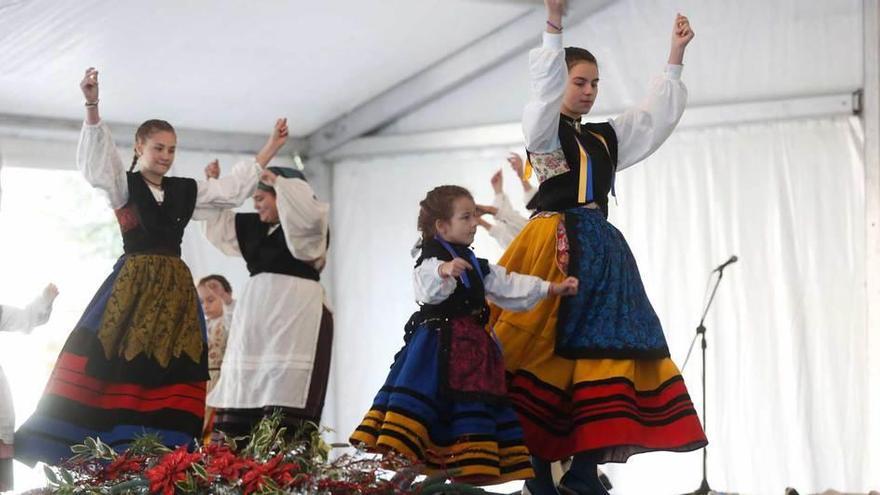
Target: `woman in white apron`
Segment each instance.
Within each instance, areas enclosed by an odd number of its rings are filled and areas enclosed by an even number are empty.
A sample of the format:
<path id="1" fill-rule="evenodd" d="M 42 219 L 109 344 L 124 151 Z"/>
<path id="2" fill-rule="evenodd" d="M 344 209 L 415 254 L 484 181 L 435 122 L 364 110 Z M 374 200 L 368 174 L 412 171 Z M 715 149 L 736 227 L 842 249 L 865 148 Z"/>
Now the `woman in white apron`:
<path id="1" fill-rule="evenodd" d="M 319 280 L 326 258 L 328 243 L 329 204 L 318 201 L 301 172 L 288 168 L 270 167 L 263 175 L 254 197 L 256 213 L 236 213 L 231 210 L 219 210 L 206 222 L 205 235 L 212 243 L 227 255 L 242 256 L 251 275 L 238 300 L 231 325 L 219 380 L 207 398 L 207 404 L 217 410 L 213 431 L 235 436 L 248 434 L 259 420 L 277 410 L 283 413 L 283 422 L 291 435 L 320 421 L 328 379 L 332 339 L 332 316 L 325 304 L 325 295 Z"/>

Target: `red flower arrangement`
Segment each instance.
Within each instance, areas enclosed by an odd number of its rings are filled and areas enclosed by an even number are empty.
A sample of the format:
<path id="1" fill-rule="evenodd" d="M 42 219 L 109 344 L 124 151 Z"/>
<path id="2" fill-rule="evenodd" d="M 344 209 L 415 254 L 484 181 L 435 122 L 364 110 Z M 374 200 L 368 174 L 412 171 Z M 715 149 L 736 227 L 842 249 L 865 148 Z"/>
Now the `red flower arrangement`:
<path id="1" fill-rule="evenodd" d="M 231 483 L 237 482 L 241 477 L 241 472 L 249 467 L 247 461 L 236 456 L 228 446 L 219 444 L 210 444 L 204 447 L 206 462 L 205 468 L 209 476 L 218 478 L 226 482 Z"/>
<path id="2" fill-rule="evenodd" d="M 274 416 L 261 422 L 240 449 L 238 445 L 239 438 L 197 447 L 192 452 L 182 445 L 171 451 L 155 436 L 146 435 L 136 440 L 128 450 L 120 454 L 98 439 L 87 439 L 84 444 L 73 446 L 74 456 L 60 467 L 45 467 L 50 491 L 72 494 L 97 493 L 127 493 L 148 488 L 150 493 L 163 495 L 219 493 L 245 495 L 268 493 L 312 493 L 330 495 L 363 494 L 368 495 L 486 493 L 470 487 L 461 492 L 461 485 L 444 485 L 442 477 L 404 486 L 390 479 L 390 471 L 417 471 L 403 458 L 390 454 L 380 458 L 365 456 L 360 453 L 344 455 L 329 461 L 329 446 L 322 442 L 317 429 L 304 439 L 301 435 L 288 435 L 280 425 L 280 419 Z"/>
<path id="3" fill-rule="evenodd" d="M 199 452 L 189 453 L 186 447 L 182 446 L 163 456 L 156 465 L 146 471 L 145 475 L 148 480 L 151 493 L 158 493 L 162 495 L 174 495 L 176 484 L 187 479 L 187 473 L 191 466 L 202 459 L 203 454 Z"/>
<path id="4" fill-rule="evenodd" d="M 104 468 L 100 475 L 102 480 L 107 481 L 117 480 L 133 473 L 138 473 L 143 470 L 146 458 L 141 455 L 137 455 L 126 452 L 119 456 Z"/>

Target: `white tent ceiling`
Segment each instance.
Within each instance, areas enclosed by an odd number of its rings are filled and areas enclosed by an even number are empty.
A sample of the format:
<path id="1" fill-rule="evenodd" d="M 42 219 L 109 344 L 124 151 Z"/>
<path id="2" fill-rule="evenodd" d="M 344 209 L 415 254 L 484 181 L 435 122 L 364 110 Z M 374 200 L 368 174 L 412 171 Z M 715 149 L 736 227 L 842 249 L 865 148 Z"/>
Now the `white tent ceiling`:
<path id="1" fill-rule="evenodd" d="M 292 134 L 302 136 L 451 53 L 529 9 L 524 5 L 454 0 L 412 0 L 268 1 L 181 2 L 170 0 L 140 2 L 100 0 L 70 1 L 33 0 L 0 1 L 0 112 L 55 117 L 81 118 L 81 98 L 77 85 L 84 69 L 92 64 L 101 70 L 103 110 L 109 120 L 135 123 L 157 115 L 183 127 L 243 132 L 263 132 L 278 114 L 289 115 Z"/>
<path id="2" fill-rule="evenodd" d="M 313 142 L 353 123 L 342 138 L 325 140 L 317 148 L 332 146 L 379 128 L 384 135 L 517 121 L 526 95 L 526 46 L 510 46 L 520 37 L 528 43 L 541 16 L 540 1 L 423 0 L 343 0 L 332 2 L 157 1 L 151 2 L 0 0 L 0 113 L 58 119 L 80 119 L 81 99 L 76 83 L 86 65 L 101 69 L 103 110 L 107 120 L 135 124 L 149 117 L 162 117 L 182 128 L 261 134 L 276 115 L 289 115 L 293 134 Z M 600 59 L 603 83 L 595 114 L 617 112 L 639 98 L 647 81 L 665 62 L 670 21 L 677 10 L 689 14 L 698 36 L 687 54 L 685 79 L 691 91 L 691 106 L 847 93 L 862 86 L 862 1 L 741 0 L 736 3 L 698 0 L 618 1 L 580 0 L 571 3 L 582 11 L 579 22 L 569 22 L 566 42 L 589 47 Z M 486 55 L 486 50 L 504 54 L 500 60 Z M 407 102 L 396 109 L 394 100 Z"/>

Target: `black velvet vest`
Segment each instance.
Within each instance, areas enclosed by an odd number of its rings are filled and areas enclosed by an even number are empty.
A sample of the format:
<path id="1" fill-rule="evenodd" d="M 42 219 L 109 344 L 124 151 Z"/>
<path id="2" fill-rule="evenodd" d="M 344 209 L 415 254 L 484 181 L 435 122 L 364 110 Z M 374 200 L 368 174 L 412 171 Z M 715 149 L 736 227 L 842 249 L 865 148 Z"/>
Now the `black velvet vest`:
<path id="1" fill-rule="evenodd" d="M 164 254 L 180 256 L 182 239 L 185 228 L 192 216 L 195 207 L 197 192 L 197 183 L 194 179 L 173 177 L 163 177 L 162 186 L 164 193 L 164 201 L 160 204 L 156 201 L 149 188 L 139 172 L 127 172 L 129 199 L 126 205 L 115 211 L 121 228 L 125 254 L 142 253 Z"/>
<path id="2" fill-rule="evenodd" d="M 262 222 L 257 213 L 237 213 L 235 217 L 235 228 L 240 250 L 246 262 L 251 277 L 260 273 L 273 273 L 293 276 L 318 281 L 320 277 L 319 271 L 306 263 L 294 257 L 287 246 L 281 225 L 269 235 L 267 234 L 272 225 Z"/>
<path id="3" fill-rule="evenodd" d="M 529 209 L 539 211 L 562 211 L 592 202 L 598 203 L 607 217 L 608 194 L 612 191 L 617 164 L 617 139 L 613 127 L 608 123 L 589 123 L 577 125 L 574 120 L 564 115 L 560 115 L 559 136 L 569 171 L 550 178 L 541 183 L 537 192 L 528 205 Z M 588 195 L 585 202 L 578 201 L 581 161 L 578 140 L 590 158 L 591 166 L 587 176 Z"/>

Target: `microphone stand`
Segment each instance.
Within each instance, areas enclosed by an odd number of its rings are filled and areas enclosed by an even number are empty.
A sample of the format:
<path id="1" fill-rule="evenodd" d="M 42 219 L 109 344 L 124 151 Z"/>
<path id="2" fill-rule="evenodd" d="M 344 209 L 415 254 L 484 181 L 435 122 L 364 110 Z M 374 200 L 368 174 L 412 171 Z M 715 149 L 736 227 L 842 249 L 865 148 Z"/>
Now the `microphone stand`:
<path id="1" fill-rule="evenodd" d="M 708 301 L 704 309 L 700 322 L 696 329 L 696 333 L 691 343 L 683 368 L 686 365 L 697 338 L 701 338 L 702 368 L 702 412 L 703 426 L 705 431 L 707 422 L 706 417 L 706 351 L 707 347 L 706 334 L 706 330 L 704 322 L 715 296 L 723 275 L 723 271 L 726 265 L 722 265 L 718 270 L 718 276 Z M 703 446 L 702 475 L 702 480 L 699 489 L 684 495 L 709 495 L 712 491 L 707 480 L 707 446 Z"/>

